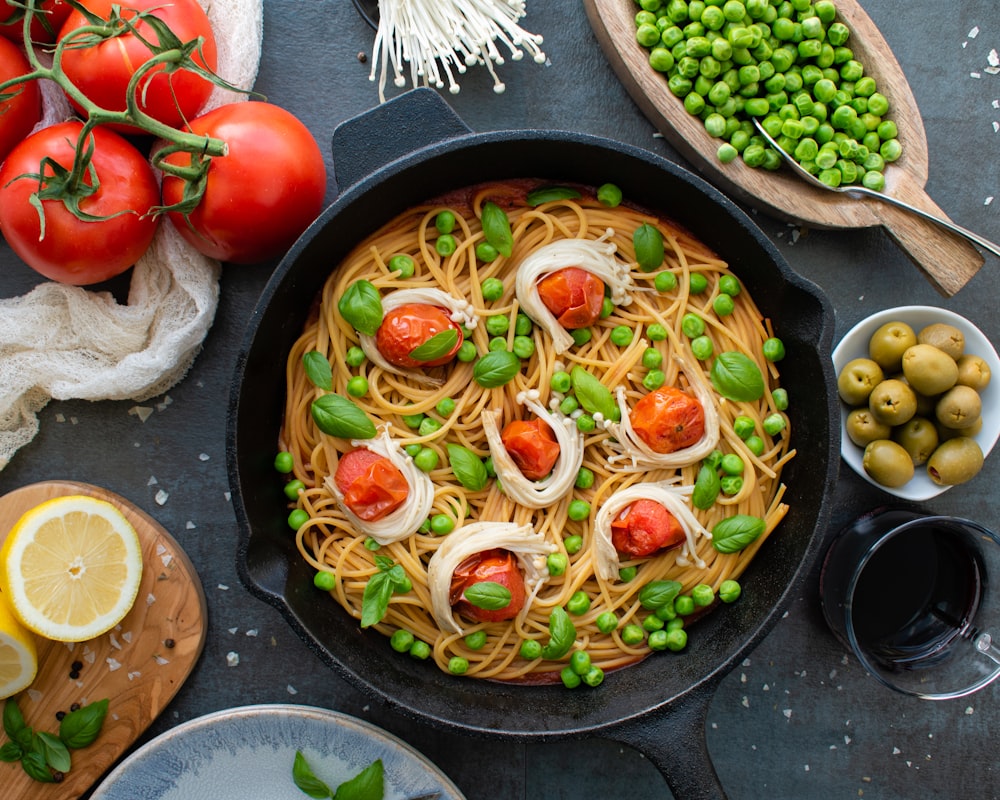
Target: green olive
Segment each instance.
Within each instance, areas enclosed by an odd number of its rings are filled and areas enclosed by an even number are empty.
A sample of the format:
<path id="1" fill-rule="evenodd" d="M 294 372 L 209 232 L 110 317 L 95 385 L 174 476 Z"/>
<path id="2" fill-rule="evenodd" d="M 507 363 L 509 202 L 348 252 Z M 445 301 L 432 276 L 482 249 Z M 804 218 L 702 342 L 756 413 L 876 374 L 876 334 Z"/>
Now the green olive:
<path id="1" fill-rule="evenodd" d="M 965 340 L 964 334 L 954 326 L 944 323 L 934 323 L 921 329 L 917 336 L 917 342 L 934 346 L 946 353 L 956 361 L 964 352 Z"/>
<path id="2" fill-rule="evenodd" d="M 916 397 L 914 392 L 908 384 L 899 380 L 889 379 L 881 382 L 874 388 L 869 398 L 869 408 L 876 420 L 890 426 L 900 425 L 906 422 L 916 414 Z"/>
<path id="3" fill-rule="evenodd" d="M 846 404 L 853 406 L 858 406 L 868 401 L 869 396 L 876 385 L 882 381 L 884 376 L 881 367 L 872 359 L 858 358 L 848 362 L 841 371 L 838 377 L 838 392 Z"/>
<path id="4" fill-rule="evenodd" d="M 874 481 L 886 487 L 897 488 L 906 484 L 914 476 L 914 464 L 906 450 L 898 443 L 885 439 L 873 441 L 866 446 L 863 457 L 863 466 L 866 472 Z"/>
<path id="5" fill-rule="evenodd" d="M 878 328 L 869 339 L 869 356 L 887 372 L 898 371 L 900 367 L 902 357 L 907 348 L 917 344 L 917 338 L 912 328 L 905 323 L 897 321 L 891 321 Z"/>
<path id="6" fill-rule="evenodd" d="M 957 360 L 958 370 L 957 383 L 968 386 L 978 391 L 984 390 L 989 384 L 991 377 L 991 369 L 985 360 L 978 356 L 970 354 L 964 354 Z"/>
<path id="7" fill-rule="evenodd" d="M 939 443 L 939 437 L 936 426 L 926 417 L 915 416 L 906 423 L 892 429 L 891 437 L 907 451 L 915 465 L 919 466 L 925 463 L 937 447 Z"/>
<path id="8" fill-rule="evenodd" d="M 935 395 L 943 393 L 955 385 L 958 375 L 958 365 L 948 354 L 934 346 L 925 344 L 917 344 L 907 349 L 903 356 L 902 369 L 907 381 L 914 391 L 927 395 Z"/>
<path id="9" fill-rule="evenodd" d="M 981 417 L 982 405 L 979 393 L 971 387 L 959 384 L 954 386 L 942 395 L 936 406 L 935 413 L 938 422 L 944 426 L 957 429 L 965 429 L 971 426 Z"/>
<path id="10" fill-rule="evenodd" d="M 932 481 L 939 485 L 956 485 L 968 481 L 980 471 L 984 462 L 984 455 L 978 443 L 971 437 L 961 436 L 944 442 L 934 451 L 927 463 L 927 472 Z"/>
<path id="11" fill-rule="evenodd" d="M 983 419 L 981 415 L 978 420 L 968 427 L 963 429 L 950 428 L 940 424 L 936 424 L 938 435 L 941 442 L 962 436 L 973 437 L 978 435 L 982 429 L 983 425 Z"/>
<path id="12" fill-rule="evenodd" d="M 890 437 L 891 431 L 890 426 L 877 420 L 867 407 L 853 409 L 848 415 L 845 424 L 845 429 L 848 436 L 855 445 L 864 448 L 869 442 L 879 439 L 886 439 Z"/>

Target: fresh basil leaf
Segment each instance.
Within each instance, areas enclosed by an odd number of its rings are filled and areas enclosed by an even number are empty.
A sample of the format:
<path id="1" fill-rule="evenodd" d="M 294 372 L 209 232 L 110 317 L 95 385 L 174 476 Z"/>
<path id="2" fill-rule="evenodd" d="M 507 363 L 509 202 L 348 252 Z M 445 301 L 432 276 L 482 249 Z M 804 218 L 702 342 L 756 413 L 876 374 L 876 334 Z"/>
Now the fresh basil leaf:
<path id="1" fill-rule="evenodd" d="M 39 782 L 48 783 L 54 782 L 54 777 L 50 768 L 43 755 L 37 752 L 29 752 L 24 755 L 21 760 L 21 764 L 24 771 L 34 780 Z"/>
<path id="2" fill-rule="evenodd" d="M 504 350 L 490 351 L 480 358 L 476 363 L 473 370 L 473 376 L 477 383 L 484 388 L 495 388 L 505 385 L 521 370 L 521 359 L 511 351 Z"/>
<path id="3" fill-rule="evenodd" d="M 12 697 L 5 702 L 3 714 L 3 728 L 6 734 L 13 740 L 18 741 L 18 735 L 25 731 L 27 727 L 19 707 L 15 700 Z"/>
<path id="4" fill-rule="evenodd" d="M 363 593 L 361 627 L 365 628 L 376 624 L 382 620 L 386 614 L 393 590 L 391 578 L 387 572 L 379 572 L 369 578 Z"/>
<path id="5" fill-rule="evenodd" d="M 325 394 L 311 403 L 311 416 L 321 431 L 329 435 L 342 438 L 365 439 L 374 438 L 377 432 L 374 424 L 365 412 L 348 398 L 335 394 Z"/>
<path id="6" fill-rule="evenodd" d="M 640 589 L 639 598 L 641 606 L 648 610 L 655 610 L 673 602 L 683 588 L 681 583 L 671 580 L 655 580 L 646 584 Z"/>
<path id="7" fill-rule="evenodd" d="M 395 566 L 395 562 L 389 557 L 384 555 L 376 554 L 374 560 L 377 567 L 381 572 L 389 572 Z"/>
<path id="8" fill-rule="evenodd" d="M 633 232 L 633 243 L 637 262 L 642 272 L 651 272 L 660 267 L 664 260 L 664 244 L 662 235 L 656 227 L 648 223 L 643 223 Z"/>
<path id="9" fill-rule="evenodd" d="M 764 392 L 764 382 L 762 374 L 756 363 L 745 354 L 735 351 L 725 351 L 717 356 L 710 370 L 710 379 L 717 392 L 727 399 L 738 402 L 750 402 L 760 399 Z"/>
<path id="10" fill-rule="evenodd" d="M 19 760 L 23 757 L 24 752 L 20 745 L 14 741 L 7 741 L 0 748 L 0 762 L 11 763 Z"/>
<path id="11" fill-rule="evenodd" d="M 308 796 L 317 800 L 331 797 L 332 793 L 328 786 L 314 774 L 304 755 L 297 750 L 293 761 L 292 774 L 295 785 Z"/>
<path id="12" fill-rule="evenodd" d="M 332 371 L 331 366 L 327 358 L 317 351 L 306 352 L 303 356 L 303 364 L 307 376 L 312 383 L 319 388 L 328 391 L 332 391 Z"/>
<path id="13" fill-rule="evenodd" d="M 692 505 L 699 509 L 706 510 L 714 504 L 721 489 L 721 482 L 717 470 L 707 463 L 702 463 L 692 493 Z"/>
<path id="14" fill-rule="evenodd" d="M 540 187 L 528 193 L 526 199 L 529 206 L 535 207 L 544 203 L 561 200 L 577 199 L 581 197 L 580 192 L 573 188 L 561 186 L 547 186 L 545 187 Z"/>
<path id="15" fill-rule="evenodd" d="M 571 381 L 574 393 L 581 406 L 590 414 L 600 413 L 607 420 L 613 419 L 617 406 L 611 391 L 585 369 L 576 365 L 571 372 Z"/>
<path id="16" fill-rule="evenodd" d="M 741 550 L 757 539 L 765 531 L 766 525 L 764 520 L 752 515 L 739 514 L 723 519 L 712 528 L 712 544 L 717 551 L 724 553 L 733 553 Z"/>
<path id="17" fill-rule="evenodd" d="M 502 255 L 509 258 L 512 254 L 513 240 L 509 219 L 506 213 L 501 208 L 491 201 L 487 201 L 482 208 L 481 220 L 485 239 L 491 245 Z"/>
<path id="18" fill-rule="evenodd" d="M 381 759 L 377 759 L 355 777 L 339 785 L 333 796 L 334 800 L 384 800 L 384 768 Z"/>
<path id="19" fill-rule="evenodd" d="M 551 613 L 549 622 L 550 640 L 542 649 L 542 658 L 553 660 L 563 657 L 571 648 L 575 640 L 576 630 L 574 625 L 567 612 L 561 606 L 557 606 Z"/>
<path id="20" fill-rule="evenodd" d="M 49 766 L 54 769 L 63 773 L 68 772 L 71 768 L 71 755 L 65 744 L 56 736 L 50 733 L 44 732 L 40 732 L 38 735 L 42 748 L 41 752 Z"/>
<path id="21" fill-rule="evenodd" d="M 417 347 L 410 351 L 409 357 L 419 362 L 428 362 L 444 357 L 455 347 L 459 340 L 459 332 L 454 328 L 449 328 L 434 335 Z"/>
<path id="22" fill-rule="evenodd" d="M 108 711 L 109 700 L 105 699 L 86 705 L 69 713 L 60 721 L 59 737 L 66 746 L 73 749 L 78 749 L 89 745 L 94 742 L 99 734 Z"/>
<path id="23" fill-rule="evenodd" d="M 453 444 L 448 444 L 447 448 L 450 465 L 456 478 L 463 487 L 470 491 L 479 491 L 485 487 L 488 479 L 488 473 L 484 462 L 471 450 L 461 445 Z"/>
<path id="24" fill-rule="evenodd" d="M 464 598 L 475 607 L 492 611 L 500 610 L 509 606 L 512 598 L 510 590 L 506 587 L 494 581 L 483 581 L 469 586 L 464 592 Z"/>
<path id="25" fill-rule="evenodd" d="M 338 309 L 345 320 L 361 333 L 371 336 L 375 335 L 383 319 L 383 309 L 380 296 L 377 288 L 367 280 L 359 279 L 350 285 L 338 302 Z"/>

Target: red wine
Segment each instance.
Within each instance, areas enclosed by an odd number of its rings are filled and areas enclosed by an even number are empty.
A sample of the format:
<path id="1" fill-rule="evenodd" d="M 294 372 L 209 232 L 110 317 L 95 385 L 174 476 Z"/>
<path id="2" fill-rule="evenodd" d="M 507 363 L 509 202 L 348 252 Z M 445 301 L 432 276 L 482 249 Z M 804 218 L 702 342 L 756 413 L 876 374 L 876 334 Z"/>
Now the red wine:
<path id="1" fill-rule="evenodd" d="M 950 657 L 950 645 L 966 634 L 979 606 L 985 572 L 981 556 L 956 534 L 946 528 L 930 524 L 912 528 L 892 537 L 874 552 L 859 576 L 853 598 L 852 618 L 859 645 L 886 668 L 908 670 L 938 665 Z"/>

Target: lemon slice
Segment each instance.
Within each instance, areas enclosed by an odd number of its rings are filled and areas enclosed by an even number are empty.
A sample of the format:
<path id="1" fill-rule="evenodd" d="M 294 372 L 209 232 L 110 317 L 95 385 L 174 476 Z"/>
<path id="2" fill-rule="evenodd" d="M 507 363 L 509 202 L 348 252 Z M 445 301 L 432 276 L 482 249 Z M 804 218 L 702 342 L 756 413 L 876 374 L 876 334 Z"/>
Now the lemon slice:
<path id="1" fill-rule="evenodd" d="M 134 604 L 142 574 L 142 552 L 136 531 L 118 509 L 110 503 L 87 495 L 70 495 L 49 500 L 27 511 L 14 526 L 0 551 L 0 587 L 18 620 L 31 631 L 47 639 L 64 642 L 85 641 L 105 633 L 121 621 Z"/>
<path id="2" fill-rule="evenodd" d="M 0 595 L 0 699 L 12 696 L 26 688 L 32 683 L 37 672 L 37 654 L 33 634 L 22 626 L 10 611 L 4 598 Z"/>

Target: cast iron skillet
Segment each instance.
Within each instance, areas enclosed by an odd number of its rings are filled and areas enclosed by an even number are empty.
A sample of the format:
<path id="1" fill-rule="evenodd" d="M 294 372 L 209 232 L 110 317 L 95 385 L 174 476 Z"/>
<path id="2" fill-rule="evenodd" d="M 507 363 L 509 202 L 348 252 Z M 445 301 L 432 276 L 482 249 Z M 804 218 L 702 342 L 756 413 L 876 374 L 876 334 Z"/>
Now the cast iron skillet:
<path id="1" fill-rule="evenodd" d="M 829 517 L 829 493 L 839 467 L 839 434 L 831 356 L 834 313 L 818 289 L 792 272 L 772 244 L 738 207 L 700 178 L 650 152 L 608 140 L 566 132 L 514 131 L 473 134 L 434 91 L 419 88 L 339 126 L 333 140 L 336 181 L 345 190 L 290 250 L 263 291 L 240 352 L 229 407 L 227 457 L 234 506 L 240 529 L 238 571 L 249 592 L 275 606 L 320 658 L 350 682 L 407 715 L 461 732 L 528 740 L 594 735 L 622 741 L 639 749 L 657 765 L 677 798 L 725 798 L 710 760 L 704 734 L 706 707 L 717 684 L 769 631 L 796 594 L 818 552 Z M 781 373 L 791 399 L 789 410 L 798 455 L 783 473 L 791 510 L 744 575 L 742 599 L 698 623 L 683 654 L 659 654 L 629 668 L 611 673 L 597 690 L 569 691 L 560 686 L 526 687 L 452 678 L 429 664 L 398 657 L 381 634 L 361 630 L 353 618 L 315 600 L 311 568 L 299 557 L 286 525 L 287 512 L 273 460 L 282 413 L 285 359 L 312 300 L 331 270 L 360 238 L 412 205 L 452 189 L 489 180 L 526 177 L 597 185 L 613 180 L 630 200 L 661 211 L 713 246 L 731 264 L 787 346 Z"/>

